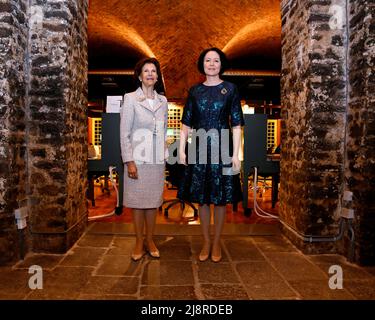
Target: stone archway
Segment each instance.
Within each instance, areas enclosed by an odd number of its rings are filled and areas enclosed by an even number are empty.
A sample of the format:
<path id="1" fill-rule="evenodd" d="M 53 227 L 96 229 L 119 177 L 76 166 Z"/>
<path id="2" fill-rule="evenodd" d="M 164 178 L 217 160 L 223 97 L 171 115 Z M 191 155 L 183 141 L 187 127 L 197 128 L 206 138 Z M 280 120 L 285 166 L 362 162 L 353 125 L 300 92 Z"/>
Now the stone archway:
<path id="1" fill-rule="evenodd" d="M 282 82 L 282 93 L 284 109 L 281 200 L 281 218 L 300 233 L 327 235 L 337 232 L 337 220 L 344 208 L 354 210 L 356 242 L 355 260 L 359 263 L 374 264 L 374 202 L 372 192 L 374 185 L 374 127 L 372 71 L 373 47 L 373 12 L 368 1 L 357 2 L 346 0 L 286 0 L 281 2 L 283 59 Z M 85 202 L 86 178 L 86 121 L 85 110 L 87 103 L 87 23 L 88 0 L 68 0 L 49 3 L 42 1 L 24 1 L 9 0 L 0 4 L 1 28 L 0 79 L 3 91 L 0 97 L 1 132 L 0 143 L 0 264 L 18 259 L 19 249 L 17 230 L 14 224 L 14 209 L 26 206 L 30 217 L 26 233 L 30 251 L 65 252 L 85 230 L 87 213 Z M 302 243 L 285 229 L 287 235 L 305 252 L 340 252 L 347 255 L 347 240 L 319 245 Z M 353 201 L 343 201 L 344 191 L 353 193 Z"/>

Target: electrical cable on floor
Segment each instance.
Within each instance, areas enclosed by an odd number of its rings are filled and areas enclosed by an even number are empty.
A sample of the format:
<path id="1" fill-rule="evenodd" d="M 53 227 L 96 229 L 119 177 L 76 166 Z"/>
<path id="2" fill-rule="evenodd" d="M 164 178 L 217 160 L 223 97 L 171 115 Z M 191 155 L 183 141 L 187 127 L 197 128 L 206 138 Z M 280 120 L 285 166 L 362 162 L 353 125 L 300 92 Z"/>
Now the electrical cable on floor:
<path id="1" fill-rule="evenodd" d="M 256 195 L 258 187 L 257 184 L 257 167 L 254 167 L 254 183 L 253 192 L 254 206 L 254 210 L 256 214 L 260 217 L 265 218 L 279 219 L 281 221 L 279 217 L 265 211 L 258 205 Z M 257 211 L 259 210 L 260 212 Z"/>
<path id="2" fill-rule="evenodd" d="M 340 217 L 339 226 L 339 231 L 337 235 L 332 236 L 310 235 L 306 235 L 301 233 L 290 226 L 279 217 L 266 211 L 261 208 L 257 202 L 256 194 L 258 189 L 257 182 L 257 167 L 254 167 L 254 188 L 253 186 L 254 210 L 258 217 L 275 219 L 279 220 L 282 225 L 294 234 L 305 242 L 334 242 L 341 239 L 344 233 L 344 226 L 346 223 L 351 234 L 350 241 L 350 246 L 349 259 L 352 260 L 354 255 L 354 230 L 352 226 L 352 219 L 345 219 L 342 217 Z"/>
<path id="3" fill-rule="evenodd" d="M 113 177 L 116 167 L 110 166 L 109 169 L 109 177 L 114 188 L 116 192 L 116 208 L 119 207 L 119 195 L 117 187 Z M 117 209 L 114 209 L 114 210 L 108 213 L 101 215 L 90 217 L 88 217 L 89 222 L 90 221 L 108 217 L 115 215 L 115 210 Z"/>

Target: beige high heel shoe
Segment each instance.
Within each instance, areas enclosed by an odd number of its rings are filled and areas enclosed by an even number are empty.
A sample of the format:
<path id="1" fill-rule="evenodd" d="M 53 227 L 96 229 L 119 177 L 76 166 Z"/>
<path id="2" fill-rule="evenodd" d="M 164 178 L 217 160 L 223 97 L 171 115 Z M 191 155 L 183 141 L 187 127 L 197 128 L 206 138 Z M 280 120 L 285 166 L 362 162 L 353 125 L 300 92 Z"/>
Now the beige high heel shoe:
<path id="1" fill-rule="evenodd" d="M 202 262 L 206 261 L 209 257 L 210 253 L 210 249 L 209 249 L 206 251 L 202 250 L 204 249 L 204 245 L 200 253 L 198 258 L 200 262 Z M 209 243 L 208 248 L 210 248 L 210 244 Z"/>
<path id="2" fill-rule="evenodd" d="M 132 253 L 131 258 L 133 261 L 137 261 L 141 260 L 146 253 L 144 250 L 139 254 Z"/>
<path id="3" fill-rule="evenodd" d="M 156 258 L 160 258 L 160 253 L 158 249 L 157 249 L 155 245 L 155 250 L 152 251 L 150 250 L 148 245 L 147 242 L 145 244 L 146 252 L 148 252 L 151 257 Z"/>
<path id="4" fill-rule="evenodd" d="M 137 261 L 141 260 L 146 253 L 144 244 L 143 243 L 142 251 L 139 253 L 134 253 L 134 250 L 133 253 L 131 254 L 131 258 L 133 261 Z"/>
<path id="5" fill-rule="evenodd" d="M 216 256 L 212 254 L 211 255 L 211 260 L 216 263 L 221 261 L 222 257 L 221 251 L 221 247 L 218 248 L 220 249 L 219 252 L 220 252 L 218 256 Z"/>
<path id="6" fill-rule="evenodd" d="M 204 254 L 200 253 L 199 256 L 199 261 L 202 262 L 203 262 L 207 260 L 209 256 L 209 251 L 206 255 L 206 253 Z"/>

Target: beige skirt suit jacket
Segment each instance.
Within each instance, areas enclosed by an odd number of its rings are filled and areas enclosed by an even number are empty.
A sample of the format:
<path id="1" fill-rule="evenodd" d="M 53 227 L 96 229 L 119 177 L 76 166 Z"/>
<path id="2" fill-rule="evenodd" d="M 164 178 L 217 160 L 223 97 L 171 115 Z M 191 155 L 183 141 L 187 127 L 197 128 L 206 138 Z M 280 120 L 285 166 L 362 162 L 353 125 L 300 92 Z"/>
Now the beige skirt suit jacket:
<path id="1" fill-rule="evenodd" d="M 143 209 L 160 207 L 163 200 L 163 195 L 165 168 L 165 161 L 168 157 L 168 150 L 166 142 L 166 134 L 168 114 L 168 107 L 166 97 L 155 92 L 155 98 L 151 106 L 140 87 L 136 91 L 125 94 L 120 114 L 121 115 L 120 130 L 121 153 L 124 164 L 124 190 L 123 205 L 130 208 L 136 208 Z M 132 179 L 127 176 L 127 168 L 125 162 L 134 161 L 137 167 L 138 175 L 138 179 Z"/>

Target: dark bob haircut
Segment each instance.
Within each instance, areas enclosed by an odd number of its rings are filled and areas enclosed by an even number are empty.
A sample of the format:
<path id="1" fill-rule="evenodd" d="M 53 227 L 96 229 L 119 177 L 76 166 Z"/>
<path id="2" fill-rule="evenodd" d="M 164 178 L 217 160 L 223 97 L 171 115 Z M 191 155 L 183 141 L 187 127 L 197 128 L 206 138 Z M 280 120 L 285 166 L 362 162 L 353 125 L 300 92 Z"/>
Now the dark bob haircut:
<path id="1" fill-rule="evenodd" d="M 156 68 L 158 78 L 156 83 L 154 89 L 159 93 L 163 92 L 162 77 L 162 75 L 159 62 L 156 58 L 142 58 L 136 65 L 134 71 L 134 79 L 137 87 L 141 87 L 143 83 L 139 80 L 139 76 L 140 76 L 142 72 L 142 68 L 147 64 L 153 64 Z"/>
<path id="2" fill-rule="evenodd" d="M 226 69 L 228 64 L 228 62 L 226 56 L 223 51 L 215 47 L 211 47 L 213 48 L 204 49 L 206 50 L 202 51 L 198 59 L 198 64 L 197 62 L 198 69 L 201 74 L 205 75 L 204 68 L 204 59 L 207 53 L 211 51 L 218 53 L 221 63 L 221 68 L 219 74 L 222 75 Z"/>

